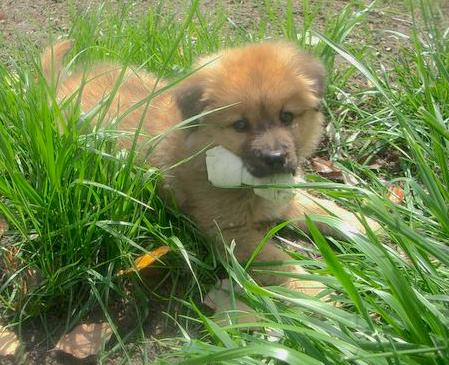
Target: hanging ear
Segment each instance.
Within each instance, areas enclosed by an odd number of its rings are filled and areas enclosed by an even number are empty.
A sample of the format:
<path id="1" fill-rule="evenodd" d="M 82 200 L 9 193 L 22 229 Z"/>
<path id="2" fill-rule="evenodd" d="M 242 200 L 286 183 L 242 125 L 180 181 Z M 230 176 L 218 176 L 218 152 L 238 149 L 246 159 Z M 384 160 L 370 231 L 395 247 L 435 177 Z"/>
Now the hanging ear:
<path id="1" fill-rule="evenodd" d="M 206 107 L 206 103 L 203 97 L 204 92 L 204 88 L 198 80 L 193 81 L 187 80 L 179 86 L 179 87 L 175 92 L 175 97 L 176 103 L 181 113 L 184 120 L 191 118 L 202 113 Z M 198 121 L 195 121 L 195 124 L 198 124 Z"/>
<path id="2" fill-rule="evenodd" d="M 306 53 L 300 53 L 298 57 L 299 74 L 305 77 L 312 82 L 312 88 L 317 97 L 322 98 L 325 90 L 325 69 L 322 63 L 314 57 Z"/>

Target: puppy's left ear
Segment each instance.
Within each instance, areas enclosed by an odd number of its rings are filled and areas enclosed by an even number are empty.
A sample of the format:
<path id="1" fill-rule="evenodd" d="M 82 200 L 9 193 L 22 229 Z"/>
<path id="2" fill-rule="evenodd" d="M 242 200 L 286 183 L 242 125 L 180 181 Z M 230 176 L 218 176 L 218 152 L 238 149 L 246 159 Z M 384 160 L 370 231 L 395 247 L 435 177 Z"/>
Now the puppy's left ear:
<path id="1" fill-rule="evenodd" d="M 317 97 L 322 98 L 325 90 L 325 69 L 322 63 L 314 57 L 306 53 L 300 53 L 298 57 L 299 64 L 300 70 L 300 74 L 305 77 L 313 83 L 312 88 Z"/>
<path id="2" fill-rule="evenodd" d="M 174 96 L 178 107 L 181 112 L 184 121 L 185 120 L 191 118 L 203 112 L 206 106 L 205 100 L 203 99 L 204 89 L 203 85 L 199 81 L 187 80 L 179 86 L 175 92 Z"/>

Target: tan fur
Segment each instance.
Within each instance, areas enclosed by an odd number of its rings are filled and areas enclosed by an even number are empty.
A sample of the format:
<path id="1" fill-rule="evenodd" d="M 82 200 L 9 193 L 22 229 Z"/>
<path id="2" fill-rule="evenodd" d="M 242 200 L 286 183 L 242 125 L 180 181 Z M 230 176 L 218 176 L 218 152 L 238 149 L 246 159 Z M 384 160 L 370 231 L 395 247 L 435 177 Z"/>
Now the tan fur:
<path id="1" fill-rule="evenodd" d="M 65 40 L 60 42 L 54 47 L 49 47 L 45 49 L 41 57 L 41 62 L 43 74 L 46 79 L 53 84 L 56 83 L 57 79 L 61 73 L 63 65 L 62 60 L 65 55 L 73 46 L 73 42 L 70 40 Z"/>
<path id="2" fill-rule="evenodd" d="M 284 42 L 267 42 L 234 49 L 226 50 L 199 60 L 196 67 L 201 67 L 198 71 L 174 87 L 152 99 L 145 115 L 142 132 L 146 135 L 154 136 L 197 114 L 226 106 L 230 107 L 201 118 L 199 126 L 170 133 L 157 145 L 149 157 L 149 163 L 165 171 L 165 185 L 175 196 L 178 204 L 184 212 L 191 216 L 203 232 L 212 237 L 216 236 L 218 227 L 227 241 L 236 240 L 236 256 L 243 261 L 247 259 L 269 228 L 280 221 L 317 213 L 328 214 L 320 205 L 324 203 L 351 224 L 361 227 L 355 217 L 332 203 L 322 201 L 318 204 L 304 193 L 299 200 L 286 205 L 276 205 L 255 195 L 250 189 L 219 189 L 208 183 L 204 152 L 175 168 L 171 167 L 210 146 L 221 145 L 240 156 L 251 165 L 257 166 L 257 152 L 283 147 L 288 154 L 286 163 L 293 164 L 299 175 L 301 162 L 311 154 L 319 141 L 322 131 L 323 116 L 318 109 L 323 90 L 323 67 L 312 57 L 301 52 L 292 44 Z M 57 87 L 57 95 L 61 100 L 81 90 L 81 107 L 84 112 L 88 112 L 107 96 L 122 73 L 122 66 L 115 64 L 99 64 L 86 71 L 77 71 L 70 75 L 62 75 Z M 112 119 L 166 84 L 149 73 L 127 69 L 109 110 L 108 117 Z M 62 59 L 69 48 L 65 41 L 44 52 L 42 61 L 45 75 L 51 80 L 50 69 L 58 74 L 62 68 Z M 126 116 L 120 123 L 118 128 L 133 131 L 139 124 L 146 106 L 142 106 Z M 289 259 L 288 255 L 270 242 L 259 256 L 258 261 L 267 261 Z M 253 132 L 241 133 L 233 129 L 232 124 L 243 117 L 247 119 Z M 287 110 L 296 116 L 291 126 L 282 125 L 279 121 L 279 115 L 282 110 Z M 258 279 L 263 285 L 285 282 L 284 278 L 259 274 Z M 317 290 L 307 289 L 312 283 L 290 281 L 289 285 L 314 294 Z M 280 270 L 303 272 L 298 266 L 283 266 Z M 140 154 L 145 157 L 147 147 L 142 137 Z"/>

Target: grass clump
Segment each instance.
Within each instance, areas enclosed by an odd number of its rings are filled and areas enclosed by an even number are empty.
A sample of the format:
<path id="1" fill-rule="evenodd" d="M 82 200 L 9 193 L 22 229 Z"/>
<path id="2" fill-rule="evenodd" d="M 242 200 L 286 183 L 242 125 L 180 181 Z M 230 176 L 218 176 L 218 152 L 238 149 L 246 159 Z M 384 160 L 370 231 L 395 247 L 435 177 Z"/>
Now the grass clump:
<path id="1" fill-rule="evenodd" d="M 159 199 L 155 190 L 159 175 L 157 170 L 138 167 L 132 164 L 132 156 L 119 152 L 115 145 L 116 136 L 92 132 L 81 136 L 76 126 L 61 137 L 56 126 L 67 122 L 74 127 L 83 117 L 75 112 L 67 115 L 63 106 L 47 102 L 51 97 L 43 83 L 35 84 L 26 73 L 13 74 L 5 69 L 0 69 L 1 80 L 4 87 L 0 92 L 1 138 L 0 187 L 3 198 L 0 204 L 1 211 L 14 228 L 11 244 L 3 248 L 5 256 L 11 256 L 10 268 L 5 262 L 4 270 L 12 275 L 2 290 L 3 309 L 18 310 L 22 315 L 31 316 L 62 302 L 75 307 L 87 301 L 92 295 L 91 288 L 99 286 L 106 290 L 109 286 L 123 280 L 114 277 L 118 269 L 131 266 L 135 257 L 162 244 L 172 246 L 172 237 L 179 235 L 181 225 L 173 226 L 168 217 L 169 213 Z M 26 284 L 27 280 L 35 281 L 34 285 Z"/>
<path id="2" fill-rule="evenodd" d="M 107 57 L 147 68 L 162 76 L 179 77 L 197 55 L 249 41 L 282 35 L 307 48 L 312 36 L 320 40 L 313 50 L 325 61 L 330 79 L 324 108 L 334 129 L 329 148 L 322 151 L 340 167 L 357 176 L 359 185 L 349 189 L 335 184 L 315 183 L 323 192 L 359 212 L 376 218 L 384 228 L 383 238 L 369 231 L 366 236 L 349 236 L 346 243 L 322 236 L 309 221 L 313 250 L 323 260 L 311 260 L 294 251 L 291 261 L 314 269 L 307 279 L 321 280 L 335 290 L 330 297 L 341 304 L 337 306 L 279 287 L 259 288 L 229 252 L 229 260 L 223 263 L 230 280 L 241 289 L 240 297 L 256 312 L 259 322 L 228 321 L 224 327 L 202 313 L 197 300 L 185 300 L 199 292 L 195 277 L 201 285 L 214 280 L 214 258 L 198 259 L 204 243 L 187 220 L 161 203 L 156 193 L 159 172 L 135 164 L 134 155 L 117 152 L 116 134 L 95 132 L 83 133 L 75 126 L 87 118 L 66 104 L 58 104 L 32 65 L 13 71 L 0 67 L 0 212 L 10 221 L 9 244 L 2 246 L 3 272 L 0 290 L 1 309 L 5 317 L 13 312 L 18 323 L 62 304 L 70 315 L 69 328 L 99 303 L 107 314 L 110 299 L 129 296 L 128 279 L 116 275 L 118 270 L 131 265 L 135 257 L 160 245 L 169 245 L 175 251 L 170 278 L 176 277 L 176 266 L 195 272 L 182 282 L 188 294 L 178 300 L 187 308 L 184 316 L 178 318 L 183 337 L 160 342 L 168 351 L 159 357 L 158 363 L 203 364 L 239 364 L 280 363 L 299 364 L 446 364 L 449 357 L 449 248 L 449 192 L 449 128 L 449 51 L 448 32 L 431 2 L 410 3 L 410 14 L 420 13 L 407 35 L 409 45 L 398 51 L 398 57 L 389 59 L 390 73 L 377 66 L 376 56 L 366 47 L 348 42 L 354 33 L 363 31 L 366 19 L 378 4 L 362 7 L 355 2 L 348 5 L 338 17 L 329 18 L 318 34 L 313 28 L 320 11 L 319 5 L 303 1 L 303 26 L 296 24 L 294 2 L 284 9 L 269 1 L 258 8 L 264 14 L 257 28 L 243 30 L 227 20 L 225 10 L 211 16 L 202 12 L 195 1 L 186 12 L 182 25 L 163 15 L 162 4 L 141 18 L 128 18 L 126 5 L 115 15 L 109 15 L 103 7 L 78 19 L 71 30 L 79 63 Z M 405 193 L 403 204 L 395 205 L 388 198 L 388 185 L 401 186 Z M 184 326 L 203 326 L 202 336 L 191 336 Z M 61 123 L 70 127 L 62 136 L 56 128 Z M 114 347 L 104 358 L 124 347 Z M 354 80 L 364 80 L 353 86 L 347 85 Z M 136 301 L 143 297 L 136 288 Z M 369 168 L 375 161 L 381 167 Z M 325 222 L 337 226 L 331 218 Z"/>

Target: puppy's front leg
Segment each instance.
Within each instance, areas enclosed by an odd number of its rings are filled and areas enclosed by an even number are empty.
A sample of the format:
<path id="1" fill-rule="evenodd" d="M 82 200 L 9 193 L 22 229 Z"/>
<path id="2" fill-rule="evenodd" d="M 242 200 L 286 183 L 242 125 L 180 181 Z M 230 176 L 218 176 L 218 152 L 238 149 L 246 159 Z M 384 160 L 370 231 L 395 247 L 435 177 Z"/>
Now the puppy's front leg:
<path id="1" fill-rule="evenodd" d="M 284 285 L 289 288 L 299 291 L 312 296 L 316 295 L 325 288 L 320 282 L 299 279 L 292 277 L 259 272 L 256 267 L 251 272 L 252 276 L 259 284 L 264 286 L 277 285 Z M 228 241 L 235 240 L 236 244 L 235 254 L 240 263 L 244 263 L 249 259 L 266 232 L 267 229 L 251 229 L 239 230 L 235 232 L 224 231 L 223 234 Z M 260 264 L 278 261 L 291 260 L 290 256 L 272 240 L 269 240 L 256 258 L 255 262 Z M 277 271 L 295 274 L 309 274 L 301 266 L 292 264 L 283 265 L 260 267 L 260 269 L 265 270 Z"/>
<path id="2" fill-rule="evenodd" d="M 300 190 L 294 200 L 291 201 L 285 213 L 286 214 L 285 218 L 291 220 L 293 224 L 303 230 L 307 231 L 304 217 L 307 215 L 313 215 L 334 216 L 342 221 L 342 226 L 347 232 L 354 233 L 365 233 L 365 227 L 354 214 L 342 208 L 332 201 L 315 197 L 309 194 L 304 191 Z M 345 238 L 345 236 L 342 232 L 331 227 L 321 222 L 314 222 L 322 233 L 333 236 L 337 238 Z M 370 228 L 375 232 L 380 232 L 381 230 L 379 224 L 371 219 L 365 218 Z"/>
<path id="3" fill-rule="evenodd" d="M 257 322 L 258 318 L 253 309 L 251 308 L 238 298 L 235 298 L 235 302 L 231 301 L 229 280 L 225 279 L 218 283 L 218 285 L 207 294 L 204 303 L 218 313 L 223 313 L 234 307 L 238 312 L 236 313 L 241 321 L 248 322 Z M 284 286 L 288 288 L 314 297 L 326 288 L 323 284 L 317 281 L 305 280 L 289 276 L 278 275 L 251 270 L 251 276 L 255 279 L 257 283 L 263 286 L 280 285 Z M 242 263 L 248 260 L 258 243 L 264 236 L 257 232 L 246 232 L 244 237 L 240 236 L 240 240 L 236 242 L 236 248 L 235 253 L 238 260 Z M 287 260 L 291 260 L 290 256 L 270 240 L 256 258 L 257 263 L 266 263 L 272 261 Z M 289 274 L 309 274 L 301 266 L 297 265 L 289 264 L 285 265 L 260 267 L 260 269 L 265 269 L 275 271 L 285 272 Z M 249 237 L 257 238 L 253 241 L 245 241 Z M 254 267 L 254 269 L 259 269 L 259 267 Z"/>

